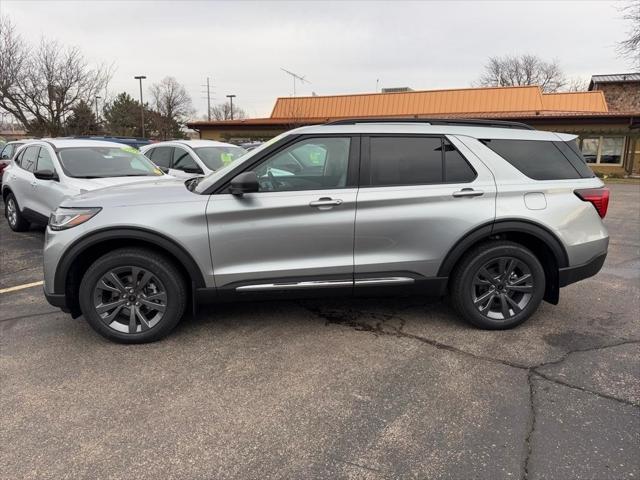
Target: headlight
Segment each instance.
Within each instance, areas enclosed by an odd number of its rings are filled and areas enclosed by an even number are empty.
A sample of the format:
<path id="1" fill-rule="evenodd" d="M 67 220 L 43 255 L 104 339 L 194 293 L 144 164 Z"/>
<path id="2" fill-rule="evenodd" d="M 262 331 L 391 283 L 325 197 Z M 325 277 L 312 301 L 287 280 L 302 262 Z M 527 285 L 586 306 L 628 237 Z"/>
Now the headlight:
<path id="1" fill-rule="evenodd" d="M 68 229 L 81 224 L 87 221 L 97 214 L 102 209 L 98 207 L 94 208 L 65 208 L 59 207 L 51 215 L 49 219 L 49 226 L 51 229 L 56 231 L 61 230 Z"/>

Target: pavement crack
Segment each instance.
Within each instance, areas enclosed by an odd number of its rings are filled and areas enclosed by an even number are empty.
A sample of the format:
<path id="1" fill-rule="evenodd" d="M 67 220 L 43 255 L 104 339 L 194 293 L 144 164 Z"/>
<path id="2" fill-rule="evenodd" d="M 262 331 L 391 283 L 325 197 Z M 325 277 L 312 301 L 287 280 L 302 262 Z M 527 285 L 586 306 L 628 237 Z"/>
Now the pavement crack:
<path id="1" fill-rule="evenodd" d="M 536 413 L 534 396 L 535 394 L 535 388 L 532 379 L 533 372 L 529 368 L 527 375 L 527 382 L 529 390 L 529 401 L 530 413 L 527 434 L 525 438 L 525 458 L 523 463 L 522 480 L 527 480 L 529 476 L 530 459 L 533 452 L 531 442 L 536 423 Z"/>
<path id="2" fill-rule="evenodd" d="M 531 373 L 536 375 L 547 381 L 569 388 L 581 391 L 601 398 L 610 400 L 627 405 L 636 407 L 640 407 L 640 404 L 618 397 L 599 392 L 583 387 L 566 382 L 562 380 L 557 379 L 544 374 L 534 369 L 531 369 Z"/>
<path id="3" fill-rule="evenodd" d="M 372 472 L 374 472 L 380 476 L 384 478 L 392 478 L 385 474 L 381 471 L 377 469 L 363 465 L 353 462 L 341 459 L 337 459 L 339 462 L 359 468 L 365 470 Z"/>
<path id="4" fill-rule="evenodd" d="M 544 367 L 550 366 L 557 365 L 563 362 L 571 355 L 575 353 L 579 353 L 588 352 L 612 348 L 625 345 L 634 344 L 640 343 L 640 340 L 634 340 L 624 340 L 610 344 L 602 345 L 594 347 L 582 348 L 568 350 L 558 359 L 548 362 L 544 362 L 530 367 L 535 370 Z"/>

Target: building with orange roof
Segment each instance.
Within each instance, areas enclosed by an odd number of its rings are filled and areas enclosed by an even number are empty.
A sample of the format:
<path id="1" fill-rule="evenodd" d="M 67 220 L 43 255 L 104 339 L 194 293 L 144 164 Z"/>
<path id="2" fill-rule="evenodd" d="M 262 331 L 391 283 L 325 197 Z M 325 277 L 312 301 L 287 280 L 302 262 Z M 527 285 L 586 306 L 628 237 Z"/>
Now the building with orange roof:
<path id="1" fill-rule="evenodd" d="M 632 93 L 627 110 L 624 98 L 616 97 L 616 109 L 609 109 L 605 91 L 594 89 L 584 92 L 545 93 L 537 86 L 500 87 L 415 91 L 406 89 L 396 92 L 300 97 L 280 97 L 276 101 L 270 117 L 235 120 L 188 122 L 187 127 L 198 131 L 201 138 L 233 141 L 270 138 L 286 130 L 301 126 L 349 118 L 432 118 L 469 118 L 511 120 L 523 122 L 540 129 L 579 134 L 579 144 L 587 160 L 598 173 L 619 176 L 640 173 L 640 106 L 635 104 L 635 91 L 640 99 L 640 81 L 634 86 L 625 85 L 624 91 Z"/>

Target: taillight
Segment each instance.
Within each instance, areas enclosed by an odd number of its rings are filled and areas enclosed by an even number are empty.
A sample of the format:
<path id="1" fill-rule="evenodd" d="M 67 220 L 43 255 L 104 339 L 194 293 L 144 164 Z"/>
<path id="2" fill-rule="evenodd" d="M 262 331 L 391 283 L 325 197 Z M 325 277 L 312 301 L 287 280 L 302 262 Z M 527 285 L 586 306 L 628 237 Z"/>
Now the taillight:
<path id="1" fill-rule="evenodd" d="M 610 195 L 609 188 L 603 187 L 601 188 L 578 189 L 573 192 L 582 200 L 590 202 L 596 209 L 600 217 L 604 218 L 607 212 Z"/>

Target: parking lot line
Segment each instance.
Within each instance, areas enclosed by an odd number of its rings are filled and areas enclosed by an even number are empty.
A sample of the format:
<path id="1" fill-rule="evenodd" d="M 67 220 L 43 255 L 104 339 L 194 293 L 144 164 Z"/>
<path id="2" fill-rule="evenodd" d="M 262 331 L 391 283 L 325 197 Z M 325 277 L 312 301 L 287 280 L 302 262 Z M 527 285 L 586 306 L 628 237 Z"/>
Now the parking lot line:
<path id="1" fill-rule="evenodd" d="M 37 286 L 43 285 L 43 281 L 37 281 L 39 282 L 34 282 L 6 288 L 2 289 L 0 289 L 0 294 L 7 293 L 20 290 Z"/>

